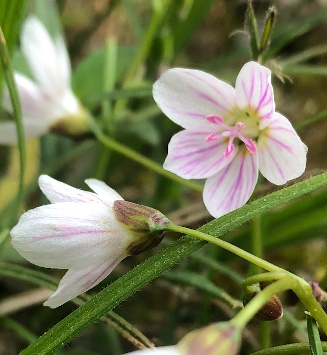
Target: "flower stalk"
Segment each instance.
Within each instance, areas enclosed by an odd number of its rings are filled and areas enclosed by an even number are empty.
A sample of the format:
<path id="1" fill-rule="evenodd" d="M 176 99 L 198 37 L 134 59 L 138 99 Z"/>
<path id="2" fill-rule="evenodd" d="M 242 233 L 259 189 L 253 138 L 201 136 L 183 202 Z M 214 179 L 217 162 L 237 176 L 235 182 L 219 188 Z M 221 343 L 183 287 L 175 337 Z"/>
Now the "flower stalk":
<path id="1" fill-rule="evenodd" d="M 315 319 L 325 333 L 327 335 L 327 315 L 313 295 L 311 285 L 301 278 L 294 274 L 256 256 L 232 244 L 197 230 L 193 230 L 188 228 L 169 223 L 167 226 L 167 231 L 171 231 L 189 235 L 190 236 L 207 241 L 233 253 L 265 270 L 272 272 L 274 277 L 281 276 L 281 279 L 268 286 L 251 301 L 248 304 L 241 312 L 245 311 L 237 319 L 237 321 L 244 326 L 270 298 L 274 294 L 290 289 L 297 295 L 299 299 Z"/>

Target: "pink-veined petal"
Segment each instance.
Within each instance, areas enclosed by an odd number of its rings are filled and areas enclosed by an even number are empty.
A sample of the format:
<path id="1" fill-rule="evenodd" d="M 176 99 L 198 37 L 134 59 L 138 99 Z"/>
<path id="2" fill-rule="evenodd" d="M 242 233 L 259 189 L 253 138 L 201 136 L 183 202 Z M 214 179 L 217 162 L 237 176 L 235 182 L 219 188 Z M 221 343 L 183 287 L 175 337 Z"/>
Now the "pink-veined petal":
<path id="1" fill-rule="evenodd" d="M 124 355 L 153 355 L 184 355 L 178 350 L 177 346 L 164 346 L 166 347 L 151 348 L 142 350 L 138 350 L 133 352 L 127 353 Z"/>
<path id="2" fill-rule="evenodd" d="M 84 267 L 86 263 L 96 263 L 105 259 L 115 259 L 120 255 L 127 254 L 126 248 L 130 241 L 131 237 L 128 233 L 116 220 L 112 210 L 105 204 L 87 203 L 62 202 L 38 207 L 23 214 L 18 223 L 11 231 L 12 245 L 23 257 L 32 263 L 43 267 L 64 269 Z"/>
<path id="3" fill-rule="evenodd" d="M 281 185 L 292 179 L 296 178 L 303 174 L 306 166 L 306 162 L 307 148 L 295 131 L 288 119 L 279 113 L 275 113 L 270 125 L 263 131 L 259 137 L 257 146 L 259 158 L 259 167 L 260 171 L 265 178 L 274 184 Z"/>
<path id="4" fill-rule="evenodd" d="M 39 185 L 42 191 L 51 203 L 68 202 L 90 202 L 99 203 L 103 204 L 103 200 L 95 193 L 82 190 L 72 187 L 69 185 L 52 178 L 47 175 L 41 175 L 39 178 Z"/>
<path id="5" fill-rule="evenodd" d="M 48 117 L 47 110 L 50 107 L 46 107 L 44 97 L 40 89 L 34 82 L 24 75 L 19 73 L 15 72 L 14 77 L 18 92 L 21 106 L 22 110 L 23 120 L 27 119 L 34 120 L 42 125 L 42 124 L 46 124 L 47 118 Z M 2 99 L 4 108 L 11 113 L 13 112 L 12 105 L 9 93 L 8 88 L 4 88 L 3 99 Z"/>
<path id="6" fill-rule="evenodd" d="M 18 140 L 17 136 L 16 123 L 9 121 L 0 122 L 0 145 L 13 145 L 17 144 Z M 47 127 L 35 121 L 23 121 L 24 137 L 28 139 L 40 136 L 47 131 Z"/>
<path id="7" fill-rule="evenodd" d="M 210 134 L 210 132 L 190 130 L 184 130 L 174 135 L 171 140 L 168 147 L 168 155 L 164 163 L 163 167 L 168 170 L 186 179 L 198 179 L 210 177 L 221 170 L 231 162 L 236 153 L 237 149 L 227 158 L 224 153 L 226 149 L 227 143 L 225 138 L 219 138 L 213 141 L 207 141 L 206 139 Z"/>
<path id="8" fill-rule="evenodd" d="M 102 261 L 97 264 L 93 264 L 83 268 L 75 268 L 69 269 L 60 282 L 57 289 L 43 305 L 48 306 L 51 308 L 56 308 L 94 287 L 106 278 L 117 265 L 119 263 L 127 256 L 125 255 L 121 255 L 114 259 Z"/>
<path id="9" fill-rule="evenodd" d="M 267 68 L 253 61 L 252 62 L 246 63 L 241 70 L 237 78 L 235 87 L 237 106 L 244 109 L 253 108 L 260 118 L 259 129 L 265 128 L 270 122 L 275 111 L 273 88 L 271 84 L 271 71 Z"/>
<path id="10" fill-rule="evenodd" d="M 21 39 L 21 44 L 22 50 L 27 60 L 36 80 L 40 85 L 45 93 L 51 97 L 56 96 L 67 89 L 67 82 L 63 80 L 63 75 L 60 74 L 61 66 L 66 64 L 62 63 L 58 64 L 58 61 L 62 60 L 62 55 L 58 53 L 54 41 L 50 36 L 41 21 L 33 16 L 29 16 L 24 23 Z"/>
<path id="11" fill-rule="evenodd" d="M 96 179 L 88 179 L 84 181 L 98 196 L 102 201 L 110 206 L 112 206 L 115 200 L 123 200 L 123 198 L 113 189 L 103 182 Z"/>
<path id="12" fill-rule="evenodd" d="M 246 148 L 242 148 L 229 165 L 217 174 L 207 179 L 204 187 L 203 196 L 204 202 L 210 214 L 215 217 L 219 217 L 239 208 L 247 202 L 251 195 L 255 187 L 258 177 L 258 154 L 251 154 Z"/>
<path id="13" fill-rule="evenodd" d="M 160 109 L 173 121 L 184 128 L 190 129 L 201 126 L 201 128 L 213 126 L 204 118 L 208 115 L 214 114 L 219 116 L 223 116 L 229 112 L 235 105 L 235 96 L 233 87 L 209 74 L 201 71 L 178 68 L 167 70 L 157 81 L 153 87 L 153 97 Z"/>

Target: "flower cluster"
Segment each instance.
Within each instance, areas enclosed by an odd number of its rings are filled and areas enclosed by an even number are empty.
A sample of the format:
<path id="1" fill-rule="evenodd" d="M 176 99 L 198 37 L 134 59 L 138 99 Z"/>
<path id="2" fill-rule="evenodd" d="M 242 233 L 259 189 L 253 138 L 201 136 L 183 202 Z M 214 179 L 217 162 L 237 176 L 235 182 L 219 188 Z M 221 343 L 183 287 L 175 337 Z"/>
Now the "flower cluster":
<path id="1" fill-rule="evenodd" d="M 31 138 L 39 136 L 50 130 L 63 134 L 72 135 L 78 135 L 83 134 L 89 130 L 88 123 L 90 118 L 89 114 L 81 105 L 72 91 L 70 84 L 71 74 L 70 62 L 65 44 L 62 37 L 58 37 L 53 40 L 50 36 L 41 22 L 35 17 L 31 16 L 24 22 L 21 38 L 21 49 L 28 63 L 30 69 L 34 77 L 35 81 L 20 73 L 16 72 L 14 76 L 22 109 L 24 134 L 26 138 Z M 0 144 L 15 144 L 17 141 L 15 122 L 5 121 L 0 123 Z M 8 90 L 6 90 L 3 97 L 3 107 L 12 113 L 12 106 Z"/>
<path id="2" fill-rule="evenodd" d="M 154 85 L 153 96 L 161 110 L 173 121 L 185 129 L 174 135 L 169 143 L 168 154 L 164 164 L 164 168 L 186 179 L 207 179 L 204 186 L 203 199 L 208 210 L 214 217 L 219 217 L 244 205 L 250 197 L 257 182 L 259 170 L 266 179 L 275 184 L 280 185 L 301 175 L 305 170 L 307 149 L 286 117 L 275 111 L 275 105 L 270 70 L 252 61 L 243 66 L 236 80 L 235 88 L 205 72 L 179 68 L 171 69 L 164 73 Z"/>

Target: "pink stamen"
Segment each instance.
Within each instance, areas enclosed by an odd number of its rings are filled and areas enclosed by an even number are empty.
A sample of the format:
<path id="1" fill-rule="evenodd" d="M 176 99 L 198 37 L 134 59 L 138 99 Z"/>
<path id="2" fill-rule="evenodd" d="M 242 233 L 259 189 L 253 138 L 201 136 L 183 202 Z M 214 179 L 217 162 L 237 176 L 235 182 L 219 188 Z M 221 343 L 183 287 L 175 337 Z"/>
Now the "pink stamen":
<path id="1" fill-rule="evenodd" d="M 235 147 L 231 140 L 230 140 L 226 149 L 224 152 L 225 157 L 228 157 L 234 152 L 235 148 Z"/>
<path id="2" fill-rule="evenodd" d="M 250 139 L 245 139 L 244 142 L 246 146 L 246 148 L 251 152 L 249 153 L 255 154 L 257 152 L 257 148 L 255 142 L 254 142 Z"/>
<path id="3" fill-rule="evenodd" d="M 210 122 L 216 124 L 223 123 L 223 119 L 220 116 L 211 114 L 212 115 L 207 115 L 205 118 Z"/>
<path id="4" fill-rule="evenodd" d="M 228 144 L 226 149 L 223 154 L 228 157 L 233 153 L 235 149 L 235 145 L 233 143 L 234 139 L 237 138 L 241 140 L 245 145 L 248 150 L 254 155 L 257 151 L 256 143 L 252 140 L 244 137 L 242 133 L 244 128 L 244 123 L 238 122 L 233 126 L 228 126 L 223 123 L 223 119 L 220 116 L 211 114 L 205 117 L 210 123 L 218 124 L 222 128 L 226 130 L 221 133 L 212 133 L 208 135 L 205 139 L 208 143 L 209 142 L 217 140 L 220 136 L 228 138 Z"/>
<path id="5" fill-rule="evenodd" d="M 212 133 L 208 135 L 205 140 L 208 142 L 214 141 L 217 140 L 219 135 L 216 133 Z"/>

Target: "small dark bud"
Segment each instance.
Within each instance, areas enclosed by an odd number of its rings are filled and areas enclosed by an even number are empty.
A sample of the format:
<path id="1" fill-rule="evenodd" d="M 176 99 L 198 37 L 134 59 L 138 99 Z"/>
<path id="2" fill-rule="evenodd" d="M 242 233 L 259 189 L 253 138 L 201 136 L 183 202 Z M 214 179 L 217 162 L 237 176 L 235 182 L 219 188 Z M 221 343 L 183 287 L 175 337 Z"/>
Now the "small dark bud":
<path id="1" fill-rule="evenodd" d="M 314 282 L 311 282 L 309 283 L 312 289 L 312 293 L 315 298 L 320 304 L 325 312 L 327 313 L 327 293 L 320 288 L 318 283 Z"/>
<path id="2" fill-rule="evenodd" d="M 273 321 L 278 319 L 283 316 L 283 307 L 280 300 L 277 295 L 273 295 L 265 305 L 255 314 L 254 318 L 255 318 L 261 321 Z M 251 285 L 247 287 L 243 298 L 243 304 L 245 305 L 251 300 L 263 289 L 268 285 L 262 282 L 259 286 L 259 284 Z"/>
<path id="3" fill-rule="evenodd" d="M 154 247 L 160 243 L 164 235 L 166 227 L 170 222 L 168 218 L 159 211 L 155 209 L 145 206 L 122 200 L 116 200 L 113 205 L 113 209 L 117 221 L 130 233 L 132 237 L 127 249 L 130 255 L 137 255 L 144 251 Z"/>

